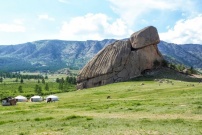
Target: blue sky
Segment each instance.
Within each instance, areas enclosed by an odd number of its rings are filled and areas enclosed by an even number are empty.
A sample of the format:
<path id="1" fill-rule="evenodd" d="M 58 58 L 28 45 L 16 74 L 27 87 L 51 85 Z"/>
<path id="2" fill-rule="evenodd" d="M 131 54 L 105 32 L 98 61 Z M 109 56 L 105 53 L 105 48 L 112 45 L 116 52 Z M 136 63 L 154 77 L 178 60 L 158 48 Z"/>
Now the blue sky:
<path id="1" fill-rule="evenodd" d="M 181 44 L 186 43 L 191 43 L 202 44 L 202 4 L 201 0 L 127 0 L 0 0 L 0 45 L 6 45 L 23 43 L 46 39 L 78 40 L 98 40 L 115 38 L 116 39 L 128 38 L 132 33 L 145 27 L 151 25 L 155 26 L 158 30 L 160 37 L 160 39 L 168 42 Z"/>

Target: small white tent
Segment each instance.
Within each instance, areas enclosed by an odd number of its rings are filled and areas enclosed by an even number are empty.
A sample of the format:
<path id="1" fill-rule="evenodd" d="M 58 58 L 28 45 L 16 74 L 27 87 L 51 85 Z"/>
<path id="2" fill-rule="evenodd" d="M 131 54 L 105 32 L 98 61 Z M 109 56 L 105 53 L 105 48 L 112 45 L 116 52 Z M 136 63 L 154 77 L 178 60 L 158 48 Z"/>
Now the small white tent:
<path id="1" fill-rule="evenodd" d="M 50 95 L 46 97 L 46 101 L 58 101 L 59 100 L 57 96 L 53 95 Z"/>
<path id="2" fill-rule="evenodd" d="M 23 96 L 20 95 L 14 98 L 18 101 L 16 102 L 27 102 L 27 98 Z"/>
<path id="3" fill-rule="evenodd" d="M 30 98 L 30 101 L 33 102 L 40 102 L 44 99 L 40 96 L 34 96 Z"/>

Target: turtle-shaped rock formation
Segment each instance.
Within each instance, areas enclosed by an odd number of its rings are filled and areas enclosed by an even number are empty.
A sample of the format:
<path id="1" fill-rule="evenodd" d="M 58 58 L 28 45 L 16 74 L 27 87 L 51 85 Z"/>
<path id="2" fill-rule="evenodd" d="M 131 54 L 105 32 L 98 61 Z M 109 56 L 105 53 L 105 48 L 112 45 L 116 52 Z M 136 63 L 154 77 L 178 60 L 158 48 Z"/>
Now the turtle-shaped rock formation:
<path id="1" fill-rule="evenodd" d="M 150 26 L 138 31 L 131 35 L 130 39 L 124 40 L 119 40 L 111 44 L 104 48 L 89 61 L 80 72 L 77 78 L 77 89 L 81 89 L 99 86 L 116 82 L 126 81 L 132 78 L 140 76 L 143 71 L 153 68 L 155 61 L 162 62 L 163 58 L 161 54 L 158 50 L 157 45 L 160 41 L 158 33 L 156 27 Z"/>

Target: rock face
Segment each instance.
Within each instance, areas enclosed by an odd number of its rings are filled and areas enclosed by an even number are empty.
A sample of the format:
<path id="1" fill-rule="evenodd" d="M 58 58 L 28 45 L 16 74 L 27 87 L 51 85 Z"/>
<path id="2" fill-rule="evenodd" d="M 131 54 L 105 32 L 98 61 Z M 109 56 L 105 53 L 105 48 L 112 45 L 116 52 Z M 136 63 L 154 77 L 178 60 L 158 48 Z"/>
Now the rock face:
<path id="1" fill-rule="evenodd" d="M 140 76 L 143 71 L 154 68 L 154 62 L 157 61 L 161 62 L 163 59 L 161 54 L 158 50 L 157 45 L 160 41 L 157 30 L 154 26 L 149 26 L 131 35 L 130 39 L 117 41 L 109 45 L 100 51 L 95 57 L 90 60 L 80 72 L 77 78 L 77 89 L 81 89 L 93 87 L 107 84 L 117 82 L 129 80 L 129 79 Z"/>

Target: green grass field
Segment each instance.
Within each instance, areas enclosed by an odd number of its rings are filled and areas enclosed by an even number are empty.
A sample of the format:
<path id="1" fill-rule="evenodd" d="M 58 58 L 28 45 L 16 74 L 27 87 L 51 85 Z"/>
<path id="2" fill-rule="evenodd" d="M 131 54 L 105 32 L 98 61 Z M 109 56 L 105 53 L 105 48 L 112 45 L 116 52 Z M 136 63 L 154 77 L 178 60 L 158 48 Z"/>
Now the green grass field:
<path id="1" fill-rule="evenodd" d="M 19 78 L 17 83 L 16 80 L 16 78 L 6 78 L 2 80 L 4 81 L 0 83 L 0 99 L 6 97 L 10 96 L 14 97 L 20 95 L 27 96 L 25 97 L 30 97 L 34 95 L 38 95 L 35 91 L 35 86 L 37 85 L 41 87 L 42 91 L 41 97 L 42 96 L 49 94 L 59 93 L 64 92 L 64 90 L 59 89 L 59 85 L 60 84 L 56 83 L 56 78 L 60 78 L 58 79 L 64 78 L 64 79 L 68 76 L 64 74 L 49 74 L 48 77 L 48 79 L 45 79 L 45 83 L 42 83 L 42 79 L 23 79 L 23 83 L 20 82 L 20 80 Z M 65 88 L 65 92 L 66 91 L 72 91 L 76 90 L 75 85 L 68 84 L 68 88 Z M 27 73 L 23 75 L 37 75 L 40 73 Z M 19 86 L 22 86 L 22 92 L 18 90 Z M 47 91 L 45 88 L 45 87 L 47 83 L 49 88 Z"/>
<path id="2" fill-rule="evenodd" d="M 166 79 L 154 80 L 154 78 L 139 78 L 132 81 L 117 83 L 99 87 L 65 93 L 56 94 L 60 100 L 54 103 L 44 103 L 46 102 L 34 103 L 29 102 L 23 103 L 19 103 L 15 106 L 0 106 L 0 134 L 15 135 L 82 135 L 80 134 L 89 135 L 202 135 L 202 83 L 199 83 L 198 80 L 189 81 L 174 79 Z"/>

